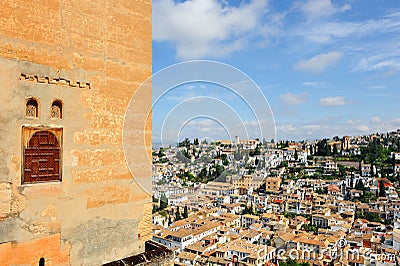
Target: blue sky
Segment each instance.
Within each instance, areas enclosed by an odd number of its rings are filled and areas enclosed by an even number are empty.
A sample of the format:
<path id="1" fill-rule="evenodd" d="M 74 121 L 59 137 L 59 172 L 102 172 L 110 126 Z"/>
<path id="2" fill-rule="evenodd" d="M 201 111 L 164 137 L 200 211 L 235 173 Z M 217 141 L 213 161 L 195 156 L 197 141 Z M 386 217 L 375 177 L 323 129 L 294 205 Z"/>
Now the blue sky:
<path id="1" fill-rule="evenodd" d="M 298 140 L 347 135 L 357 135 L 391 130 L 400 128 L 400 115 L 398 104 L 400 97 L 400 2 L 396 0 L 306 0 L 302 1 L 262 0 L 243 1 L 205 0 L 178 1 L 170 0 L 153 0 L 153 74 L 173 64 L 194 59 L 214 60 L 228 64 L 244 72 L 257 84 L 268 101 L 275 119 L 277 138 Z M 153 110 L 153 142 L 159 142 L 162 120 L 156 119 L 159 113 L 167 113 L 181 101 L 193 97 L 210 95 L 223 101 L 229 98 L 229 91 L 212 89 L 212 85 L 194 83 L 189 86 L 179 86 L 164 97 Z M 213 119 L 199 117 L 187 123 L 170 136 L 170 140 L 185 137 L 209 137 L 213 139 L 222 139 L 228 136 Z M 253 123 L 244 109 L 238 111 L 244 118 L 246 124 Z M 175 114 L 174 120 L 187 119 Z M 228 105 L 238 106 L 233 99 Z"/>

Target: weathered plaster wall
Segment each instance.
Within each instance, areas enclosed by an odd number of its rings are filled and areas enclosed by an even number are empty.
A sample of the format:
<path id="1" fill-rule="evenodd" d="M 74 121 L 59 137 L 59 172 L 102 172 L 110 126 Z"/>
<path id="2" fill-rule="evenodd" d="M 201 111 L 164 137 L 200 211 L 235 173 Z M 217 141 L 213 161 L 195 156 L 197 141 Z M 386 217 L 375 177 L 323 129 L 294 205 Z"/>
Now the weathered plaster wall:
<path id="1" fill-rule="evenodd" d="M 47 265 L 55 264 L 96 265 L 143 252 L 145 241 L 151 239 L 151 198 L 134 180 L 127 167 L 122 146 L 122 131 L 124 114 L 131 97 L 143 81 L 151 75 L 151 0 L 145 0 L 59 0 L 33 1 L 9 0 L 0 2 L 0 233 L 0 265 L 17 264 L 28 264 L 37 265 L 39 258 L 44 257 Z M 63 128 L 62 182 L 34 184 L 21 184 L 22 126 L 47 126 Z M 90 83 L 90 89 L 20 79 L 21 73 Z M 29 119 L 24 117 L 26 97 L 35 96 L 40 100 L 39 119 Z M 141 178 L 151 178 L 151 163 L 146 154 L 136 154 L 134 159 L 141 166 L 134 172 Z M 137 145 L 151 148 L 151 122 L 149 117 L 146 123 L 138 121 L 137 128 L 146 134 L 145 140 L 137 138 Z M 50 105 L 54 98 L 63 100 L 64 112 L 62 120 L 50 119 Z M 141 116 L 147 115 L 151 107 L 151 90 L 141 95 Z"/>

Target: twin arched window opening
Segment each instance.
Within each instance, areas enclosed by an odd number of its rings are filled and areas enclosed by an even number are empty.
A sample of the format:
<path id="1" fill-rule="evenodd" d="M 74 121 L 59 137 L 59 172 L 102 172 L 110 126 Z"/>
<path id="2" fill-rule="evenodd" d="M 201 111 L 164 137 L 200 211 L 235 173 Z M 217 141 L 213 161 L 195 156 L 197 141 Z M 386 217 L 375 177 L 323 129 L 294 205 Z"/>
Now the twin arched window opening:
<path id="1" fill-rule="evenodd" d="M 39 116 L 39 102 L 37 99 L 33 98 L 29 98 L 26 103 L 25 116 L 28 118 L 38 118 Z M 51 105 L 50 112 L 50 117 L 54 119 L 62 119 L 63 117 L 63 104 L 61 100 L 54 100 Z"/>

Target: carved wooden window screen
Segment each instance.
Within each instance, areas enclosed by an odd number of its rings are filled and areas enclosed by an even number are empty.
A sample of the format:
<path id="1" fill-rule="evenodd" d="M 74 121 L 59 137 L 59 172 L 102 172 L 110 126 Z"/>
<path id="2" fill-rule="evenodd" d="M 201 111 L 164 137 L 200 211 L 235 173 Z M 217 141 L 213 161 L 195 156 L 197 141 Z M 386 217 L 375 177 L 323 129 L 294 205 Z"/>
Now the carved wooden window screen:
<path id="1" fill-rule="evenodd" d="M 25 116 L 31 118 L 39 117 L 38 116 L 38 104 L 36 100 L 32 99 L 30 99 L 26 104 L 26 111 Z"/>
<path id="2" fill-rule="evenodd" d="M 24 174 L 23 179 L 24 183 L 55 181 L 61 181 L 60 164 L 60 145 L 55 135 L 48 131 L 38 131 L 33 134 L 29 141 L 28 147 L 24 148 Z"/>
<path id="3" fill-rule="evenodd" d="M 51 110 L 51 118 L 62 119 L 62 106 L 61 102 L 57 101 L 55 101 L 52 103 Z"/>

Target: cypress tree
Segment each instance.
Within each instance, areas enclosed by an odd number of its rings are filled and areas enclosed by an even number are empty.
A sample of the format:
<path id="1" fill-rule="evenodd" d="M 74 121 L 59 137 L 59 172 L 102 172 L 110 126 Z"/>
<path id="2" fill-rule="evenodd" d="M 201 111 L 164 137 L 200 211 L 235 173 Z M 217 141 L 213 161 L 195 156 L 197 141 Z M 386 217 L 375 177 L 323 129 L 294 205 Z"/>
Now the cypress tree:
<path id="1" fill-rule="evenodd" d="M 176 221 L 181 220 L 181 216 L 179 208 L 179 207 L 178 205 L 175 215 L 175 219 Z"/>
<path id="2" fill-rule="evenodd" d="M 379 183 L 379 197 L 386 197 L 386 193 L 384 183 L 382 179 Z"/>

